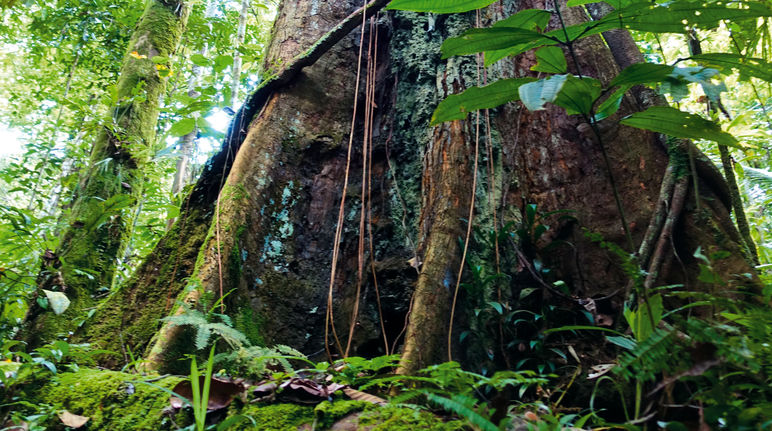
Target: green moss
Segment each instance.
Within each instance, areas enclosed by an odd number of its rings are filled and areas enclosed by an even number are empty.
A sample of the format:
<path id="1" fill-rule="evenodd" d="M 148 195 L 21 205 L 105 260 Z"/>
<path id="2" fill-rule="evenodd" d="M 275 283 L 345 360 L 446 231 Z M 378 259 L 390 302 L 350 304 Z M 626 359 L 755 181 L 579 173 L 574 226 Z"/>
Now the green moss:
<path id="1" fill-rule="evenodd" d="M 333 402 L 325 401 L 317 405 L 314 410 L 317 426 L 322 429 L 326 429 L 333 425 L 336 421 L 343 418 L 351 413 L 365 410 L 367 408 L 374 405 L 361 401 L 345 400 Z"/>
<path id="2" fill-rule="evenodd" d="M 423 430 L 446 431 L 462 430 L 467 429 L 462 421 L 455 420 L 447 422 L 443 422 L 437 417 L 428 412 L 414 410 L 406 408 L 388 406 L 383 408 L 367 411 L 362 414 L 359 418 L 359 429 L 366 429 L 369 431 L 404 431 Z"/>
<path id="3" fill-rule="evenodd" d="M 245 335 L 252 345 L 261 346 L 265 346 L 265 341 L 262 334 L 261 329 L 263 325 L 262 318 L 248 305 L 246 306 L 241 306 L 238 311 L 234 320 L 234 328 Z"/>
<path id="4" fill-rule="evenodd" d="M 246 188 L 245 184 L 239 184 L 235 185 L 225 184 L 222 189 L 221 194 L 221 202 L 229 201 L 234 204 L 239 205 L 249 200 L 249 195 Z"/>
<path id="5" fill-rule="evenodd" d="M 311 425 L 314 421 L 314 407 L 291 404 L 272 404 L 270 405 L 246 405 L 237 413 L 250 417 L 254 420 L 255 425 L 250 421 L 245 421 L 241 425 L 234 429 L 241 430 L 282 431 L 297 431 L 300 426 L 305 425 Z"/>
<path id="6" fill-rule="evenodd" d="M 89 417 L 88 429 L 117 431 L 126 430 L 157 430 L 172 426 L 170 421 L 163 417 L 162 411 L 169 406 L 169 394 L 161 389 L 145 384 L 131 381 L 132 377 L 140 377 L 118 372 L 89 369 L 82 369 L 78 372 L 61 374 L 40 389 L 38 402 L 54 405 L 56 409 L 63 409 L 78 415 Z M 183 379 L 176 377 L 167 377 L 152 384 L 169 389 Z"/>
<path id="7" fill-rule="evenodd" d="M 136 355 L 141 355 L 142 351 L 157 331 L 160 325 L 159 320 L 171 310 L 184 285 L 182 278 L 191 272 L 193 262 L 208 231 L 208 219 L 200 210 L 191 208 L 185 216 L 186 220 L 183 231 L 182 220 L 178 220 L 169 232 L 164 236 L 132 278 L 118 291 L 101 304 L 96 313 L 85 325 L 85 331 L 76 337 L 76 342 L 86 341 L 111 352 L 119 352 L 129 349 Z M 100 363 L 111 366 L 116 366 L 120 356 L 116 354 L 100 357 Z"/>

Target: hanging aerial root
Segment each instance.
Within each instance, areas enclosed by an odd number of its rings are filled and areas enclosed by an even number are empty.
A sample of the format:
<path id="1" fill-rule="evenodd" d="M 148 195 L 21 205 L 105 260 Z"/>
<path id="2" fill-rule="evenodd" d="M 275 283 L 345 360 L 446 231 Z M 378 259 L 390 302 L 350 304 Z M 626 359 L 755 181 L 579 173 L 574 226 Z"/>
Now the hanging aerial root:
<path id="1" fill-rule="evenodd" d="M 676 181 L 670 206 L 669 211 L 666 218 L 648 269 L 648 274 L 644 283 L 644 289 L 649 290 L 656 281 L 663 263 L 666 253 L 668 244 L 670 244 L 674 225 L 678 220 L 682 212 L 689 187 L 688 181 L 688 177 L 682 177 Z"/>
<path id="2" fill-rule="evenodd" d="M 356 123 L 356 116 L 359 97 L 359 91 L 363 53 L 363 46 L 365 29 L 367 16 L 363 13 L 360 32 L 359 51 L 357 59 L 357 69 L 355 85 L 353 110 L 350 131 L 347 154 L 347 158 L 342 192 L 333 246 L 330 281 L 328 288 L 328 294 L 325 324 L 325 329 L 324 338 L 325 348 L 329 361 L 333 361 L 332 353 L 329 347 L 329 333 L 331 327 L 334 340 L 340 354 L 347 355 L 348 349 L 344 350 L 337 334 L 334 322 L 333 297 L 333 291 L 337 269 L 337 265 L 340 249 L 344 219 L 345 203 L 349 179 L 354 135 Z M 366 6 L 363 6 L 362 10 L 366 10 Z"/>
<path id="3" fill-rule="evenodd" d="M 675 181 L 674 167 L 672 161 L 668 166 L 662 181 L 657 206 L 652 216 L 651 220 L 644 237 L 639 247 L 638 254 L 638 259 L 641 266 L 645 266 L 649 260 L 656 240 L 660 235 L 664 223 L 667 216 L 667 209 L 672 198 Z"/>

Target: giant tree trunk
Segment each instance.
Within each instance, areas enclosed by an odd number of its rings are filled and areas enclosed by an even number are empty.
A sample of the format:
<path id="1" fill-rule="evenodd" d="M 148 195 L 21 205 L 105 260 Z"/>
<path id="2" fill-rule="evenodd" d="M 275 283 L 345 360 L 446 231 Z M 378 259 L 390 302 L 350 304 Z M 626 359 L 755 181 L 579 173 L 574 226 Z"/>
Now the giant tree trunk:
<path id="1" fill-rule="evenodd" d="M 503 298 L 516 297 L 524 287 L 539 287 L 541 301 L 580 309 L 578 299 L 606 297 L 609 316 L 619 312 L 627 279 L 615 257 L 583 235 L 583 227 L 624 248 L 628 248 L 609 178 L 612 173 L 636 248 L 642 240 L 659 204 L 661 184 L 668 164 L 668 154 L 657 135 L 625 127 L 609 127 L 601 143 L 587 135 L 580 119 L 554 107 L 533 113 L 514 103 L 492 112 L 491 159 L 485 153 L 486 138 L 475 144 L 475 118 L 429 127 L 432 110 L 441 99 L 479 82 L 474 57 L 439 59 L 441 41 L 474 25 L 473 14 L 443 16 L 397 13 L 383 15 L 377 22 L 378 38 L 371 51 L 377 54 L 370 201 L 374 253 L 365 247 L 364 257 L 373 269 L 365 274 L 362 289 L 357 289 L 359 251 L 360 215 L 365 199 L 361 196 L 363 89 L 359 99 L 350 164 L 347 159 L 361 35 L 357 30 L 285 86 L 272 93 L 261 107 L 245 106 L 232 127 L 233 135 L 247 134 L 241 145 L 229 138 L 222 152 L 213 158 L 185 204 L 179 221 L 123 290 L 101 308 L 84 337 L 106 348 L 121 350 L 113 331 L 132 351 L 146 350 L 150 368 L 169 370 L 191 344 L 179 326 L 160 325 L 156 319 L 180 310 L 173 299 L 209 304 L 227 292 L 226 311 L 254 344 L 288 344 L 314 357 L 342 355 L 352 321 L 354 325 L 351 354 L 376 355 L 403 344 L 402 372 L 411 372 L 449 357 L 474 358 L 474 352 L 446 351 L 452 300 L 456 286 L 470 201 L 475 197 L 475 226 L 488 230 L 519 221 L 526 204 L 536 204 L 540 211 L 572 209 L 577 221 L 553 226 L 544 240 L 569 240 L 573 247 L 558 248 L 540 258 L 567 284 L 571 295 L 555 295 L 530 274 L 527 252 L 519 262 L 502 261 L 502 271 L 513 275 L 512 281 L 501 287 Z M 677 252 L 684 266 L 662 265 L 659 282 L 680 281 L 698 290 L 692 253 L 696 248 L 729 250 L 733 255 L 717 264 L 724 274 L 751 272 L 721 196 L 715 199 L 718 184 L 701 180 L 702 208 L 694 208 L 688 199 L 666 261 Z M 357 1 L 305 0 L 281 3 L 265 65 L 286 65 L 361 4 Z M 607 82 L 618 69 L 606 45 L 597 36 L 576 44 L 581 72 Z M 488 71 L 488 78 L 531 75 L 532 53 L 499 62 Z M 491 22 L 525 8 L 548 8 L 542 0 L 499 2 L 483 11 L 482 22 Z M 332 262 L 339 204 L 347 176 L 349 180 L 338 261 Z M 487 353 L 503 362 L 519 353 L 498 339 L 502 353 Z M 586 19 L 581 9 L 564 9 L 568 22 Z M 617 115 L 623 115 L 641 109 L 631 96 Z M 330 285 L 333 318 L 325 331 Z M 605 145 L 612 171 L 605 165 L 600 145 Z M 370 31 L 366 32 L 363 52 L 368 53 Z M 338 265 L 333 282 L 329 283 L 332 265 Z M 479 190 L 472 190 L 476 168 Z M 474 167 L 476 146 L 482 156 Z M 457 349 L 459 341 L 456 335 L 450 343 Z M 478 263 L 486 253 L 475 251 Z"/>
<path id="2" fill-rule="evenodd" d="M 149 1 L 130 41 L 117 84 L 118 106 L 114 107 L 94 143 L 88 168 L 75 192 L 75 199 L 59 246 L 55 253 L 46 252 L 39 282 L 42 289 L 64 292 L 72 303 L 66 311 L 58 316 L 33 304 L 22 337 L 32 345 L 53 340 L 58 335 L 65 336 L 84 320 L 86 311 L 97 303 L 94 296 L 100 289 L 109 290 L 114 275 L 116 258 L 120 255 L 131 223 L 126 221 L 136 199 L 142 192 L 143 185 L 141 167 L 148 158 L 155 139 L 155 130 L 159 109 L 159 99 L 164 90 L 167 79 L 160 76 L 155 64 L 151 59 L 156 56 L 167 57 L 172 55 L 180 39 L 187 19 L 188 11 L 184 1 Z"/>

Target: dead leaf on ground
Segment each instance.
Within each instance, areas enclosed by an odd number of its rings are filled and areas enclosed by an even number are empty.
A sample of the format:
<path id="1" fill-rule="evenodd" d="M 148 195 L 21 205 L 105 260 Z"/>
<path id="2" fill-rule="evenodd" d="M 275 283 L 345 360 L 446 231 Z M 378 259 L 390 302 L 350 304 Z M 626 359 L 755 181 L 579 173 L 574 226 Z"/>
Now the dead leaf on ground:
<path id="1" fill-rule="evenodd" d="M 229 405 L 236 396 L 242 393 L 245 389 L 244 385 L 240 382 L 235 382 L 229 379 L 223 379 L 212 376 L 211 381 L 207 411 L 209 412 L 225 408 Z M 192 400 L 192 388 L 189 380 L 185 380 L 177 384 L 171 391 L 189 400 Z M 170 403 L 173 408 L 178 409 L 183 407 L 185 403 L 179 397 L 173 396 L 170 399 Z M 199 376 L 199 388 L 203 388 L 205 380 L 205 376 Z"/>
<path id="2" fill-rule="evenodd" d="M 293 378 L 284 382 L 279 386 L 282 390 L 279 395 L 283 399 L 299 403 L 314 404 L 318 403 L 327 399 L 336 391 L 346 386 L 335 383 L 331 383 L 326 385 L 320 384 L 313 380 L 300 378 Z"/>
<path id="3" fill-rule="evenodd" d="M 29 429 L 29 425 L 25 422 L 16 423 L 11 420 L 9 420 L 3 424 L 3 431 L 28 431 Z"/>
<path id="4" fill-rule="evenodd" d="M 65 426 L 70 427 L 76 429 L 81 427 L 85 425 L 91 418 L 73 414 L 66 410 L 64 410 L 58 413 L 58 417 Z"/>
<path id="5" fill-rule="evenodd" d="M 590 380 L 595 379 L 604 375 L 617 365 L 609 362 L 608 364 L 598 364 L 590 367 L 591 372 L 588 374 L 587 379 Z"/>

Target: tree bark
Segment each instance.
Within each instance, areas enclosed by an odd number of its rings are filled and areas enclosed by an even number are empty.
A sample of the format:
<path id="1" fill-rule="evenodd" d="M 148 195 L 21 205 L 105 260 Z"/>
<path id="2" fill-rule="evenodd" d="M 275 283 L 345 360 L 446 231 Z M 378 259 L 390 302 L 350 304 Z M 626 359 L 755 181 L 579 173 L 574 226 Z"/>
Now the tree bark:
<path id="1" fill-rule="evenodd" d="M 452 300 L 457 283 L 463 239 L 472 195 L 475 201 L 474 226 L 485 231 L 520 222 L 526 204 L 536 204 L 540 212 L 571 209 L 578 221 L 555 223 L 539 243 L 538 257 L 568 286 L 570 294 L 557 295 L 532 276 L 522 260 L 502 267 L 513 279 L 502 286 L 503 298 L 517 298 L 523 289 L 536 286 L 542 302 L 581 311 L 579 299 L 604 297 L 612 315 L 621 309 L 627 279 L 617 259 L 582 233 L 584 228 L 623 248 L 627 245 L 609 178 L 612 173 L 636 248 L 660 204 L 660 187 L 670 159 L 658 135 L 611 124 L 599 140 L 583 132 L 583 121 L 554 106 L 533 113 L 514 103 L 493 111 L 491 140 L 481 138 L 478 149 L 491 144 L 491 159 L 474 167 L 476 139 L 475 118 L 429 127 L 431 114 L 439 100 L 478 83 L 476 61 L 471 56 L 441 60 L 441 41 L 474 25 L 474 14 L 439 16 L 400 12 L 387 14 L 378 19 L 379 40 L 372 45 L 377 54 L 371 190 L 373 253 L 365 252 L 379 286 L 382 315 L 378 311 L 373 275 L 367 278 L 357 298 L 359 212 L 365 201 L 361 190 L 362 114 L 359 108 L 350 162 L 347 149 L 356 82 L 360 34 L 356 31 L 332 47 L 318 62 L 271 91 L 252 95 L 237 116 L 221 153 L 213 158 L 185 204 L 179 221 L 120 295 L 102 308 L 106 320 L 87 329 L 85 338 L 103 344 L 105 328 L 118 328 L 133 352 L 147 348 L 148 367 L 173 371 L 177 357 L 191 349 L 182 328 L 164 325 L 152 343 L 148 336 L 153 321 L 172 311 L 153 303 L 158 297 L 208 305 L 227 293 L 226 311 L 254 344 L 288 344 L 319 360 L 328 349 L 335 360 L 340 354 L 335 337 L 345 345 L 352 311 L 358 301 L 351 355 L 384 354 L 380 318 L 389 344 L 403 347 L 401 371 L 409 373 L 449 357 L 471 361 L 478 357 L 453 337 L 453 352 L 446 351 Z M 707 250 L 729 250 L 733 255 L 715 264 L 726 275 L 752 272 L 739 249 L 740 239 L 712 185 L 700 178 L 700 192 L 711 207 L 698 209 L 686 201 L 667 258 L 680 257 L 685 271 L 661 271 L 658 282 L 681 281 L 691 289 L 704 289 L 696 280 L 697 263 L 690 257 L 698 245 Z M 357 1 L 307 0 L 281 3 L 264 66 L 293 65 L 293 59 L 362 4 Z M 619 68 L 599 36 L 577 42 L 572 72 L 609 82 Z M 530 53 L 501 61 L 488 70 L 488 78 L 533 76 L 534 55 Z M 483 11 L 482 22 L 491 22 L 526 8 L 553 8 L 552 1 L 498 2 Z M 337 215 L 348 167 L 350 173 L 338 262 L 332 262 Z M 331 266 L 338 265 L 332 285 L 331 337 L 323 337 Z M 568 25 L 587 18 L 582 8 L 562 8 Z M 627 96 L 616 118 L 640 109 L 637 99 Z M 503 354 L 482 352 L 497 358 L 521 354 L 501 340 Z M 572 244 L 546 252 L 545 244 L 558 239 Z M 454 325 L 466 325 L 473 310 L 466 309 Z M 472 250 L 474 262 L 482 262 L 486 252 Z M 144 314 L 141 328 L 129 317 Z M 601 144 L 609 155 L 611 172 L 604 161 Z M 472 190 L 475 168 L 481 189 Z M 492 209 L 497 208 L 499 226 L 493 226 Z M 134 311 L 120 304 L 135 299 Z M 468 307 L 463 291 L 459 308 Z M 190 277 L 189 289 L 183 289 L 185 277 Z M 177 247 L 170 258 L 163 255 Z"/>
<path id="2" fill-rule="evenodd" d="M 84 320 L 86 310 L 98 303 L 94 296 L 98 290 L 110 288 L 117 258 L 124 244 L 128 227 L 125 219 L 142 190 L 141 167 L 148 157 L 155 139 L 155 130 L 159 109 L 159 100 L 166 83 L 151 59 L 156 56 L 168 57 L 174 52 L 184 29 L 188 12 L 184 1 L 149 1 L 130 41 L 121 70 L 117 88 L 119 104 L 113 108 L 92 148 L 89 170 L 84 174 L 76 191 L 74 203 L 58 249 L 44 258 L 38 284 L 44 289 L 64 292 L 72 303 L 61 316 L 32 305 L 22 337 L 32 345 L 53 340 L 59 335 L 65 336 Z"/>

